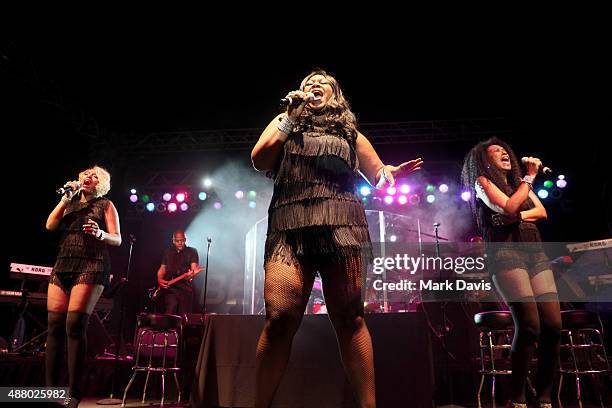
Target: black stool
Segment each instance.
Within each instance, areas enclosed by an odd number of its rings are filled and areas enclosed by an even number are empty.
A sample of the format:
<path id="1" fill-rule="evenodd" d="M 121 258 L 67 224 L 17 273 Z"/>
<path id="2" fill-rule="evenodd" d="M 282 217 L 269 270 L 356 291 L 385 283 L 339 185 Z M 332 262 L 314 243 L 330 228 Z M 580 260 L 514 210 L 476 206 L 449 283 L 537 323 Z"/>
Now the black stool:
<path id="1" fill-rule="evenodd" d="M 559 403 L 564 374 L 570 374 L 575 375 L 575 379 L 577 398 L 580 407 L 582 407 L 580 379 L 581 374 L 595 376 L 610 373 L 610 366 L 604 344 L 602 324 L 598 314 L 592 311 L 578 310 L 569 311 L 561 311 L 562 328 L 561 335 L 561 350 L 569 350 L 568 368 L 564 368 L 562 363 L 559 367 L 560 377 L 557 399 Z M 601 406 L 604 407 L 601 392 L 597 389 Z M 582 358 L 578 358 L 577 354 L 580 354 Z M 600 368 L 594 368 L 597 364 Z"/>
<path id="2" fill-rule="evenodd" d="M 511 341 L 514 325 L 511 313 L 508 311 L 489 311 L 475 314 L 474 319 L 475 323 L 479 330 L 479 344 L 481 360 L 481 367 L 479 371 L 481 378 L 477 396 L 478 407 L 481 408 L 481 394 L 485 378 L 488 375 L 492 377 L 492 401 L 495 405 L 496 375 L 509 375 L 513 372 L 510 370 L 500 370 L 495 367 L 496 359 L 494 353 L 497 350 L 509 350 L 511 347 Z"/>
<path id="3" fill-rule="evenodd" d="M 479 330 L 479 344 L 481 359 L 481 367 L 479 371 L 481 378 L 477 396 L 478 403 L 478 407 L 481 408 L 481 394 L 485 377 L 488 375 L 492 377 L 492 392 L 491 396 L 493 405 L 495 408 L 496 375 L 512 375 L 511 369 L 498 369 L 496 366 L 495 350 L 510 350 L 512 346 L 512 340 L 514 329 L 514 324 L 511 312 L 507 311 L 488 311 L 475 314 L 474 319 L 475 323 Z M 536 394 L 529 378 L 527 378 L 527 385 L 534 396 Z"/>
<path id="4" fill-rule="evenodd" d="M 122 404 L 124 408 L 128 391 L 134 380 L 138 372 L 147 372 L 142 399 L 143 404 L 146 398 L 146 392 L 150 374 L 152 372 L 160 372 L 162 389 L 161 406 L 164 406 L 165 396 L 165 375 L 167 371 L 173 374 L 177 389 L 178 395 L 178 402 L 180 405 L 181 391 L 177 376 L 177 372 L 181 370 L 177 365 L 179 350 L 179 346 L 182 335 L 182 320 L 181 316 L 160 314 L 143 314 L 138 315 L 137 322 L 136 351 L 135 364 L 132 369 L 133 373 L 125 389 Z M 148 347 L 148 365 L 144 366 L 140 365 L 140 361 L 141 353 L 146 357 L 147 351 Z M 172 365 L 168 367 L 166 363 L 169 358 L 173 360 Z M 159 343 L 157 339 L 164 339 Z M 141 352 L 141 348 L 146 349 Z"/>

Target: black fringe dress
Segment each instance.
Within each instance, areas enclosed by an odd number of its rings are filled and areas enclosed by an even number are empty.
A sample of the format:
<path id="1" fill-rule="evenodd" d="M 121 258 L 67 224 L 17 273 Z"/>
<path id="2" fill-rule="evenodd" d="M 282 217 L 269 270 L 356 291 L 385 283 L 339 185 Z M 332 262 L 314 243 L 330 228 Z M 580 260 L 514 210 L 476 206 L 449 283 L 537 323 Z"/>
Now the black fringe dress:
<path id="1" fill-rule="evenodd" d="M 108 285 L 110 273 L 110 259 L 107 244 L 83 232 L 83 226 L 89 218 L 96 222 L 102 230 L 107 230 L 104 213 L 110 202 L 107 198 L 96 198 L 86 203 L 82 203 L 77 199 L 70 202 L 60 223 L 59 227 L 61 234 L 59 249 L 59 253 L 50 278 L 50 283 L 58 285 L 67 295 L 73 286 L 80 283 Z"/>
<path id="2" fill-rule="evenodd" d="M 341 131 L 324 126 L 323 120 L 315 116 L 312 123 L 302 132 L 290 134 L 284 145 L 284 149 L 274 170 L 268 174 L 274 181 L 274 190 L 268 212 L 268 227 L 264 258 L 264 264 L 273 260 L 293 265 L 301 257 L 320 259 L 320 257 L 333 258 L 338 260 L 359 256 L 367 262 L 372 259 L 372 249 L 364 207 L 356 191 L 357 171 L 359 165 L 354 143 L 341 136 Z"/>

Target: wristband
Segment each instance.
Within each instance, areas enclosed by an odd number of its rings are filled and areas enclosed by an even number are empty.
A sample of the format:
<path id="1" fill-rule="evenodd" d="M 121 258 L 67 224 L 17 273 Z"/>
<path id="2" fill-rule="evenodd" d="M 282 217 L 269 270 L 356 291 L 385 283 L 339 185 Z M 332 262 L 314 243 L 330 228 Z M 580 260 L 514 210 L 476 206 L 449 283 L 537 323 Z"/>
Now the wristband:
<path id="1" fill-rule="evenodd" d="M 100 241 L 103 241 L 106 236 L 106 234 L 103 230 L 99 229 L 98 229 L 95 235 L 95 238 Z"/>
<path id="2" fill-rule="evenodd" d="M 282 120 L 277 124 L 277 128 L 283 133 L 286 135 L 288 135 L 292 132 L 294 124 L 288 117 L 289 116 L 284 116 Z"/>
<path id="3" fill-rule="evenodd" d="M 383 167 L 381 171 L 381 175 L 379 180 L 377 184 L 376 185 L 376 189 L 382 189 L 388 180 L 388 178 L 387 178 L 384 166 Z"/>

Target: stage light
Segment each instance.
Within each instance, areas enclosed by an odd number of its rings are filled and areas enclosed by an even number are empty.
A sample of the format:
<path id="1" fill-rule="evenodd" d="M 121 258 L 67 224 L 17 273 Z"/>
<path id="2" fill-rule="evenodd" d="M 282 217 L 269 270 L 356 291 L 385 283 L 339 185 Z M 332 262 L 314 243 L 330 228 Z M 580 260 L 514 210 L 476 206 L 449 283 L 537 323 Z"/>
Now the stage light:
<path id="1" fill-rule="evenodd" d="M 447 193 L 449 190 L 449 188 L 447 184 L 441 184 L 439 187 L 439 191 L 443 193 Z"/>
<path id="2" fill-rule="evenodd" d="M 147 211 L 152 212 L 154 211 L 156 206 L 155 205 L 154 203 L 150 202 L 146 204 L 146 207 Z"/>
<path id="3" fill-rule="evenodd" d="M 168 205 L 168 211 L 171 212 L 175 212 L 177 209 L 177 204 L 173 202 L 169 204 Z"/>
<path id="4" fill-rule="evenodd" d="M 550 193 L 550 197 L 554 199 L 558 199 L 561 198 L 563 191 L 559 189 L 555 188 L 553 189 L 552 189 Z"/>
<path id="5" fill-rule="evenodd" d="M 385 195 L 384 202 L 388 205 L 393 203 L 393 196 L 387 195 L 386 197 Z"/>
<path id="6" fill-rule="evenodd" d="M 565 179 L 565 175 L 558 175 L 558 179 L 560 180 L 564 180 Z"/>
<path id="7" fill-rule="evenodd" d="M 205 178 L 203 181 L 203 186 L 207 188 L 211 187 L 212 185 L 212 180 L 209 178 Z"/>
<path id="8" fill-rule="evenodd" d="M 471 197 L 471 192 L 469 191 L 465 191 L 461 193 L 461 199 L 466 202 L 470 201 Z"/>
<path id="9" fill-rule="evenodd" d="M 388 187 L 387 190 L 386 189 L 388 195 L 395 195 L 397 190 L 396 189 L 395 187 Z"/>
<path id="10" fill-rule="evenodd" d="M 254 201 L 249 201 L 249 207 L 253 209 L 256 208 L 256 202 Z"/>
<path id="11" fill-rule="evenodd" d="M 144 203 L 139 203 L 137 204 L 136 205 L 136 211 L 140 213 L 144 211 L 145 208 Z"/>
<path id="12" fill-rule="evenodd" d="M 135 189 L 131 189 L 130 192 L 132 194 L 136 194 L 137 192 L 137 190 Z"/>
<path id="13" fill-rule="evenodd" d="M 435 202 L 436 198 L 433 194 L 429 194 L 428 196 L 427 194 L 426 201 L 431 204 L 434 202 Z"/>
<path id="14" fill-rule="evenodd" d="M 371 194 L 371 190 L 369 186 L 362 186 L 360 189 L 360 194 L 365 197 Z"/>
<path id="15" fill-rule="evenodd" d="M 176 200 L 179 202 L 181 202 L 185 201 L 186 195 L 186 193 L 178 193 L 176 196 Z"/>
<path id="16" fill-rule="evenodd" d="M 205 192 L 199 192 L 198 196 L 199 200 L 203 201 L 207 199 L 207 193 Z"/>
<path id="17" fill-rule="evenodd" d="M 426 192 L 433 192 L 435 191 L 435 187 L 432 185 L 430 184 L 426 186 Z"/>
<path id="18" fill-rule="evenodd" d="M 223 208 L 222 207 L 222 204 L 221 203 L 217 201 L 217 202 L 214 203 L 213 207 L 218 210 L 219 209 Z"/>
<path id="19" fill-rule="evenodd" d="M 419 195 L 418 194 L 414 194 L 410 196 L 410 200 L 409 200 L 411 205 L 417 205 L 419 204 L 421 199 Z"/>
<path id="20" fill-rule="evenodd" d="M 151 200 L 150 199 L 149 195 L 145 194 L 140 197 L 140 198 L 142 202 L 147 203 Z"/>
<path id="21" fill-rule="evenodd" d="M 254 200 L 257 196 L 257 192 L 252 190 L 248 192 L 248 198 L 252 200 Z"/>
<path id="22" fill-rule="evenodd" d="M 402 195 L 398 197 L 398 203 L 402 205 L 406 204 L 408 200 L 406 196 L 404 195 Z"/>
<path id="23" fill-rule="evenodd" d="M 183 211 L 187 211 L 189 209 L 189 205 L 186 203 L 184 202 L 180 204 L 180 210 Z"/>
<path id="24" fill-rule="evenodd" d="M 138 196 L 135 194 L 131 194 L 133 195 L 130 195 L 129 199 L 132 203 L 136 203 L 138 200 Z"/>
<path id="25" fill-rule="evenodd" d="M 562 189 L 566 187 L 567 185 L 567 181 L 564 179 L 558 179 L 556 183 L 557 187 Z"/>
<path id="26" fill-rule="evenodd" d="M 164 193 L 162 197 L 164 201 L 170 201 L 172 197 L 173 196 L 169 193 Z"/>
<path id="27" fill-rule="evenodd" d="M 389 238 L 390 242 L 396 242 L 397 240 L 397 236 L 395 235 L 391 235 Z"/>
<path id="28" fill-rule="evenodd" d="M 156 210 L 158 212 L 165 212 L 167 208 L 165 204 L 163 203 L 159 203 L 158 205 L 157 203 Z"/>
<path id="29" fill-rule="evenodd" d="M 244 198 L 244 192 L 240 190 L 238 190 L 237 192 L 236 190 L 235 196 L 237 199 L 241 199 Z"/>
<path id="30" fill-rule="evenodd" d="M 404 184 L 400 186 L 400 192 L 403 194 L 408 194 L 410 191 L 410 186 L 406 184 Z"/>
<path id="31" fill-rule="evenodd" d="M 544 189 L 540 189 L 539 191 L 538 189 L 537 195 L 542 199 L 546 199 L 548 197 L 549 193 L 548 191 Z"/>
<path id="32" fill-rule="evenodd" d="M 543 184 L 544 187 L 548 189 L 550 189 L 554 185 L 552 181 L 550 180 L 546 180 Z"/>

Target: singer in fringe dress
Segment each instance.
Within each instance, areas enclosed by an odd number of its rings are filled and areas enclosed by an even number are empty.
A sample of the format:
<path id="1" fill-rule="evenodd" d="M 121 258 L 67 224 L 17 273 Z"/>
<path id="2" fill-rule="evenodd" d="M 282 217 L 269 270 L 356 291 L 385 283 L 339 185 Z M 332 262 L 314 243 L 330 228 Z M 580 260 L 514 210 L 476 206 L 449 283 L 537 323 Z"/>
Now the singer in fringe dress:
<path id="1" fill-rule="evenodd" d="M 554 375 L 560 350 L 561 317 L 556 285 L 550 262 L 542 246 L 540 232 L 536 223 L 547 219 L 547 211 L 533 191 L 533 182 L 542 164 L 538 158 L 530 157 L 525 159 L 526 176 L 522 176 L 518 158 L 509 144 L 495 137 L 475 145 L 465 157 L 462 173 L 462 184 L 472 192 L 470 203 L 474 218 L 484 238 L 488 269 L 498 290 L 511 310 L 515 326 L 511 357 L 512 363 L 511 396 L 513 408 L 527 408 L 526 391 L 526 382 L 529 370 L 531 348 L 537 344 L 538 358 L 536 381 L 537 400 L 539 408 L 552 408 L 551 399 Z"/>
<path id="2" fill-rule="evenodd" d="M 272 120 L 260 137 L 251 154 L 254 167 L 274 179 L 274 190 L 269 209 L 268 229 L 264 255 L 266 322 L 258 343 L 256 374 L 256 407 L 269 407 L 289 360 L 292 340 L 301 322 L 317 270 L 321 276 L 328 313 L 336 334 L 345 371 L 361 407 L 375 407 L 375 387 L 372 342 L 364 320 L 362 291 L 367 265 L 373 254 L 364 208 L 355 188 L 360 173 L 373 185 L 382 188 L 394 184 L 394 178 L 421 169 L 422 159 L 411 160 L 398 166 L 384 165 L 366 137 L 357 130 L 356 120 L 335 78 L 321 70 L 315 70 L 304 78 L 299 89 L 286 95 L 295 103 L 289 103 L 286 111 Z"/>
<path id="3" fill-rule="evenodd" d="M 110 272 L 110 260 L 107 245 L 120 246 L 121 240 L 118 212 L 112 202 L 104 197 L 110 189 L 110 174 L 98 165 L 79 173 L 79 180 L 66 183 L 70 188 L 49 215 L 46 226 L 49 231 L 57 230 L 61 232 L 59 251 L 49 282 L 47 303 L 48 313 L 48 332 L 46 350 L 46 386 L 60 386 L 60 376 L 66 340 L 67 346 L 70 397 L 65 400 L 65 406 L 76 407 L 82 398 L 82 379 L 84 372 L 87 343 L 86 331 L 89 319 L 104 287 L 108 283 Z"/>

